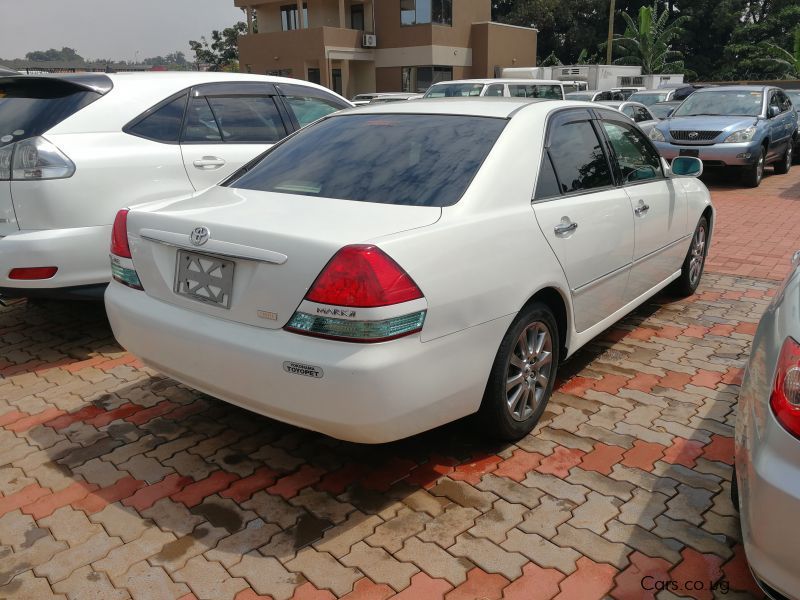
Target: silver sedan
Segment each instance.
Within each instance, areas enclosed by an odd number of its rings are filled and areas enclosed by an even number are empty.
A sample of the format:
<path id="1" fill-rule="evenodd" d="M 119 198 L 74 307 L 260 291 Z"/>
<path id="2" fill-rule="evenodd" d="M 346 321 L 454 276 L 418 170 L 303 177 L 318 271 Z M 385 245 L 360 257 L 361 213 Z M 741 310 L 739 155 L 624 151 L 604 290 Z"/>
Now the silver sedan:
<path id="1" fill-rule="evenodd" d="M 602 101 L 597 103 L 614 108 L 618 110 L 633 120 L 641 130 L 648 134 L 653 127 L 660 121 L 653 116 L 647 106 L 641 103 L 632 101 Z"/>
<path id="2" fill-rule="evenodd" d="M 750 360 L 745 373 L 739 399 L 736 429 L 736 485 L 733 491 L 734 501 L 738 497 L 744 545 L 749 563 L 759 585 L 773 598 L 800 598 L 800 573 L 796 567 L 800 541 L 800 456 L 800 251 L 793 258 L 793 271 L 784 281 L 761 320 L 754 339 Z"/>

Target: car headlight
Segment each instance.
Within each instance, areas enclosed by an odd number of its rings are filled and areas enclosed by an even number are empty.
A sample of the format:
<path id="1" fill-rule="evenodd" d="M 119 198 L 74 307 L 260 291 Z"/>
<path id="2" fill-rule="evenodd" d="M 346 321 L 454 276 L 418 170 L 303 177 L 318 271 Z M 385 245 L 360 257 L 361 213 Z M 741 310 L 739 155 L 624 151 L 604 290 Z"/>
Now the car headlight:
<path id="1" fill-rule="evenodd" d="M 752 126 L 745 129 L 739 130 L 732 133 L 723 141 L 726 143 L 740 143 L 749 142 L 753 140 L 757 131 L 756 127 Z"/>
<path id="2" fill-rule="evenodd" d="M 663 133 L 659 129 L 654 127 L 649 134 L 650 139 L 654 141 L 661 142 L 666 142 L 665 137 Z"/>

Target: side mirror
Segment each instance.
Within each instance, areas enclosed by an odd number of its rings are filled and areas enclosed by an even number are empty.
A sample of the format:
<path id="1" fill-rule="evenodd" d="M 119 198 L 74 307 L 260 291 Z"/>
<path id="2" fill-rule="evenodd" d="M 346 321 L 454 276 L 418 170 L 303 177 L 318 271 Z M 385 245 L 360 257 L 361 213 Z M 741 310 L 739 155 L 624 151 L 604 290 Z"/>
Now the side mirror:
<path id="1" fill-rule="evenodd" d="M 779 115 L 781 112 L 780 108 L 775 106 L 769 106 L 768 111 L 768 118 L 773 118 Z"/>
<path id="2" fill-rule="evenodd" d="M 671 174 L 675 177 L 699 177 L 703 172 L 703 164 L 701 160 L 694 157 L 684 156 L 680 156 L 673 159 L 671 165 Z"/>

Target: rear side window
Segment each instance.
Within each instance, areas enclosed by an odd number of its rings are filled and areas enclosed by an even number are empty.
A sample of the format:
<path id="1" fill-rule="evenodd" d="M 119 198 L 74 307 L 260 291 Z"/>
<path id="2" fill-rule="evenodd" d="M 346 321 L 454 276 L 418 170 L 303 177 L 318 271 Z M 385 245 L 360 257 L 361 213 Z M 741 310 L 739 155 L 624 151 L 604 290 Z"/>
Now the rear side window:
<path id="1" fill-rule="evenodd" d="M 231 183 L 231 187 L 281 193 L 390 204 L 442 207 L 452 205 L 459 201 L 507 123 L 505 119 L 467 116 L 403 114 L 354 114 L 332 117 L 303 130 L 270 152 L 244 175 Z"/>
<path id="2" fill-rule="evenodd" d="M 208 97 L 208 102 L 221 131 L 222 137 L 224 142 L 255 143 L 270 143 L 278 141 L 287 135 L 285 127 L 272 97 L 266 96 L 232 96 L 230 97 Z"/>
<path id="3" fill-rule="evenodd" d="M 213 113 L 205 97 L 195 97 L 190 99 L 186 117 L 186 123 L 183 131 L 182 142 L 196 142 L 207 143 L 222 142 L 222 137 L 219 128 Z"/>
<path id="4" fill-rule="evenodd" d="M 131 126 L 125 128 L 125 132 L 141 137 L 161 142 L 177 142 L 179 138 L 187 99 L 187 94 L 183 95 L 165 104 Z"/>
<path id="5" fill-rule="evenodd" d="M 543 158 L 535 193 L 535 199 L 538 200 L 555 197 L 560 195 L 559 184 L 549 156 L 546 152 Z"/>
<path id="6" fill-rule="evenodd" d="M 607 160 L 592 124 L 587 120 L 563 123 L 555 128 L 551 137 L 550 154 L 564 193 L 573 193 L 611 186 L 612 178 Z"/>
<path id="7" fill-rule="evenodd" d="M 0 147 L 7 145 L 20 140 L 40 135 L 101 97 L 99 93 L 82 88 L 70 83 L 56 79 L 20 78 L 0 79 Z"/>

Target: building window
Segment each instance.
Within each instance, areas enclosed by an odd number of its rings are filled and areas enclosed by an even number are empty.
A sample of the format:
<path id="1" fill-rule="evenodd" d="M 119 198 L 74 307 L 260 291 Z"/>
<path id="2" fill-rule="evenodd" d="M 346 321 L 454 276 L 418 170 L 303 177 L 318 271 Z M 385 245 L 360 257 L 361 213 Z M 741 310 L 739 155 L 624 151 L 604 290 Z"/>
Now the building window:
<path id="1" fill-rule="evenodd" d="M 292 77 L 292 69 L 278 69 L 276 70 L 269 70 L 265 73 L 270 76 L 285 77 Z"/>
<path id="2" fill-rule="evenodd" d="M 402 72 L 402 92 L 419 93 L 425 92 L 432 84 L 444 81 L 449 81 L 453 79 L 453 68 L 449 66 L 419 66 L 417 67 L 403 67 Z"/>
<path id="3" fill-rule="evenodd" d="M 319 68 L 308 68 L 308 73 L 307 80 L 312 83 L 321 84 L 321 72 Z"/>
<path id="4" fill-rule="evenodd" d="M 282 30 L 285 31 L 300 29 L 302 27 L 298 17 L 297 4 L 292 4 L 290 5 L 285 5 L 280 7 Z M 303 3 L 303 22 L 305 27 L 308 28 L 308 13 L 307 4 Z"/>
<path id="5" fill-rule="evenodd" d="M 363 31 L 365 29 L 364 25 L 365 23 L 364 8 L 364 4 L 355 4 L 351 6 L 351 29 Z"/>
<path id="6" fill-rule="evenodd" d="M 401 0 L 401 25 L 411 25 L 431 23 L 450 26 L 452 25 L 452 0 Z"/>

